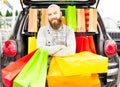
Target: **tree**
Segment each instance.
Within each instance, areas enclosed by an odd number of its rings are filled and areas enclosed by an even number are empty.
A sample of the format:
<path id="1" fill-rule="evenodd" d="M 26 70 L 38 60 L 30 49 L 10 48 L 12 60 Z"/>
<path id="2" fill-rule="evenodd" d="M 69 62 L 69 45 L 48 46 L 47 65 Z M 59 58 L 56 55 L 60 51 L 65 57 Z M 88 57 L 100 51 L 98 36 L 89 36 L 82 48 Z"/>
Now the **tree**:
<path id="1" fill-rule="evenodd" d="M 15 15 L 16 16 L 18 16 L 18 10 L 16 10 Z"/>
<path id="2" fill-rule="evenodd" d="M 0 16 L 2 16 L 1 10 L 0 12 Z"/>
<path id="3" fill-rule="evenodd" d="M 6 17 L 12 16 L 11 15 L 11 14 L 7 9 L 6 13 Z"/>

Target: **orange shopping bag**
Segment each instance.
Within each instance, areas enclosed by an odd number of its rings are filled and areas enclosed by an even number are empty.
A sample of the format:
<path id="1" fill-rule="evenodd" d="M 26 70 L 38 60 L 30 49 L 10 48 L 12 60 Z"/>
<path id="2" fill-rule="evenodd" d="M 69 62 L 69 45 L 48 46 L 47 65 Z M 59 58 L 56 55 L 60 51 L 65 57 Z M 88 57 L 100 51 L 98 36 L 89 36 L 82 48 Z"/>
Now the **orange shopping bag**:
<path id="1" fill-rule="evenodd" d="M 95 54 L 94 54 L 90 52 L 85 52 L 87 51 L 79 53 L 78 53 L 74 55 L 62 57 L 53 57 L 50 65 L 49 71 L 47 77 L 48 86 L 51 87 L 100 87 L 100 83 L 98 75 L 95 73 L 102 73 L 107 72 L 108 60 L 108 58 Z M 87 80 L 87 85 L 86 83 Z"/>
<path id="2" fill-rule="evenodd" d="M 61 19 L 61 20 L 63 24 L 67 25 L 66 24 L 66 19 L 63 15 Z"/>

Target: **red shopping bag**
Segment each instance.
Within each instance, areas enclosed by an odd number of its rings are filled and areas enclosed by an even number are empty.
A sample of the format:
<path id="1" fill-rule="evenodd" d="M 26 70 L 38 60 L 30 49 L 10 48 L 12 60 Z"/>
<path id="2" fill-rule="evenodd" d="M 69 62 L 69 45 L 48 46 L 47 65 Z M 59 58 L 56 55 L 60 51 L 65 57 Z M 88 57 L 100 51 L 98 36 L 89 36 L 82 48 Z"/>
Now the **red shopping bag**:
<path id="1" fill-rule="evenodd" d="M 76 36 L 76 53 L 78 53 L 82 51 L 85 51 L 89 49 L 88 41 L 86 36 Z M 83 46 L 84 44 L 84 48 Z"/>
<path id="2" fill-rule="evenodd" d="M 95 44 L 94 43 L 93 36 L 84 36 L 80 35 L 82 36 L 76 36 L 76 53 L 78 53 L 82 51 L 89 51 L 93 53 L 96 53 Z"/>
<path id="3" fill-rule="evenodd" d="M 22 69 L 25 65 L 30 59 L 34 54 L 36 51 L 37 50 L 34 51 L 27 55 L 17 60 L 11 64 L 6 67 L 2 69 L 2 78 L 3 84 L 7 87 L 12 87 L 13 81 L 14 79 Z"/>

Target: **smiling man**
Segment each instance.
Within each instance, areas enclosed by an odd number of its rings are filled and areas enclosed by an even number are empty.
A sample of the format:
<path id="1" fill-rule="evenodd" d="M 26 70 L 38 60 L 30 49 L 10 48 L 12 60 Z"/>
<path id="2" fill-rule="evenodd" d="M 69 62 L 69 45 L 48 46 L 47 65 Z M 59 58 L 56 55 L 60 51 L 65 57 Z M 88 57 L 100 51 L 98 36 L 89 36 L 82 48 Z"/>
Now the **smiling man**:
<path id="1" fill-rule="evenodd" d="M 74 54 L 76 50 L 76 46 L 75 35 L 73 29 L 63 24 L 62 23 L 61 19 L 62 15 L 62 13 L 59 6 L 55 4 L 53 4 L 49 6 L 48 9 L 48 17 L 49 25 L 41 27 L 38 32 L 37 37 L 37 47 L 41 49 L 45 49 L 49 51 L 48 52 L 49 56 L 64 56 Z"/>
<path id="2" fill-rule="evenodd" d="M 62 12 L 60 11 L 60 7 L 59 7 L 56 5 L 50 5 L 48 8 L 48 20 L 50 24 L 53 29 L 59 29 L 60 27 L 61 26 L 62 26 L 61 20 Z"/>

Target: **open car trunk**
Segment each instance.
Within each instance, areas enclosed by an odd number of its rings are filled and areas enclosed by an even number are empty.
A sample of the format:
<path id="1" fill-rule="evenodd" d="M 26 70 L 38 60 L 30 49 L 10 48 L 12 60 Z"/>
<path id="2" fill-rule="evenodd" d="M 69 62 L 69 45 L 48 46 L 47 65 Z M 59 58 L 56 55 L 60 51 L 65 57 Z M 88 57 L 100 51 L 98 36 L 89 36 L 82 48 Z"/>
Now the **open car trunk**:
<path id="1" fill-rule="evenodd" d="M 19 45 L 18 50 L 19 51 L 18 53 L 15 57 L 17 58 L 18 57 L 26 55 L 29 51 L 28 51 L 30 46 L 28 45 L 31 44 L 32 45 L 36 43 L 31 43 L 27 40 L 32 37 L 36 37 L 37 36 L 37 32 L 41 26 L 43 26 L 47 24 L 49 22 L 45 22 L 46 18 L 45 12 L 47 8 L 50 4 L 55 4 L 59 5 L 63 13 L 63 18 L 67 17 L 66 16 L 66 10 L 68 7 L 69 6 L 76 6 L 76 10 L 80 10 L 76 12 L 88 10 L 96 10 L 97 6 L 99 2 L 99 0 L 23 0 L 23 3 L 21 0 L 22 5 L 24 3 L 27 7 L 25 9 L 24 7 L 20 17 L 21 20 L 17 20 L 18 25 L 15 26 L 15 31 L 12 39 L 18 39 L 16 40 L 18 47 Z M 95 17 L 96 16 L 92 16 L 90 19 L 85 19 L 86 17 L 85 16 L 85 12 L 79 12 L 83 14 L 83 16 L 81 16 L 78 18 L 83 18 L 84 15 L 84 18 L 83 20 L 78 20 L 82 22 L 81 23 L 75 22 L 78 24 L 84 23 L 87 21 L 88 23 L 88 24 L 84 24 L 85 30 L 80 30 L 79 31 L 80 27 L 79 25 L 78 31 L 76 30 L 74 31 L 76 36 L 77 37 L 82 36 L 88 38 L 86 37 L 92 36 L 92 38 L 91 40 L 93 41 L 95 50 L 91 52 L 105 56 L 107 56 L 105 53 L 104 45 L 105 41 L 109 39 L 106 33 L 104 25 L 100 16 L 99 12 L 98 11 L 96 12 L 97 16 Z M 99 74 L 100 81 L 102 85 L 102 87 L 113 87 L 117 84 L 116 83 L 118 68 L 118 62 L 117 55 L 112 55 L 114 56 L 109 56 L 109 62 L 108 66 L 109 70 L 113 71 L 113 69 L 117 69 L 116 70 L 115 72 L 105 73 Z M 86 30 L 87 29 L 85 28 L 90 26 L 85 26 L 89 24 L 90 23 L 91 24 L 95 23 L 97 31 L 92 31 Z M 80 47 L 84 47 L 84 48 L 89 46 L 87 43 L 88 40 L 86 38 L 86 42 L 84 42 L 83 46 Z M 89 22 L 88 20 L 93 20 L 93 18 L 97 19 L 96 22 Z M 76 17 L 74 13 L 74 17 L 73 16 L 69 18 L 71 18 L 78 17 L 77 15 Z M 34 29 L 30 27 L 35 26 L 35 29 Z M 88 16 L 88 18 L 90 14 L 86 14 L 86 16 Z M 68 25 L 67 21 L 66 20 L 65 24 Z M 22 51 L 24 54 L 21 55 Z M 71 23 L 74 21 L 72 19 Z M 70 15 L 73 13 L 71 12 L 69 13 L 71 13 Z M 80 42 L 78 45 L 81 44 Z M 107 83 L 110 82 L 110 84 Z M 64 18 L 63 21 L 64 23 Z M 76 42 L 78 41 L 77 39 Z M 111 76 L 106 76 L 109 75 Z M 73 24 L 69 24 L 71 25 Z M 30 23 L 31 22 L 33 23 Z M 79 51 L 80 53 L 80 50 Z"/>
<path id="2" fill-rule="evenodd" d="M 90 6 L 95 4 L 96 2 L 96 0 L 49 0 L 51 1 L 47 0 L 23 0 L 23 3 L 28 6 L 32 5 L 33 6 L 38 6 L 39 5 L 41 7 L 45 7 L 49 5 L 55 3 L 53 4 L 57 4 L 62 7 L 66 7 L 66 6 L 71 4 L 72 5 L 76 5 L 77 7 L 82 6 Z"/>
<path id="3" fill-rule="evenodd" d="M 45 9 L 51 4 L 53 4 L 53 3 L 58 5 L 60 6 L 63 13 L 64 18 L 66 13 L 65 11 L 68 6 L 76 6 L 76 10 L 81 9 L 79 10 L 84 9 L 82 10 L 91 9 L 96 9 L 98 4 L 96 1 L 97 0 L 76 0 L 63 1 L 57 0 L 59 1 L 53 0 L 50 1 L 50 2 L 47 0 L 24 0 L 23 3 L 29 7 L 29 13 L 32 8 L 34 11 L 37 7 L 38 12 L 37 10 L 37 15 L 38 13 L 37 17 L 39 21 L 37 21 L 38 25 L 37 24 L 38 28 L 38 29 L 42 26 L 46 24 L 41 24 L 42 19 L 46 20 L 45 19 L 47 18 L 45 14 L 44 13 L 45 13 Z M 104 49 L 103 44 L 104 46 L 105 34 L 101 32 L 105 32 L 104 28 L 104 26 L 102 30 L 100 27 L 102 26 L 98 24 L 97 29 L 98 27 L 97 32 L 91 32 L 93 31 L 87 32 L 89 31 L 82 31 L 84 32 L 78 31 L 79 32 L 75 31 L 76 38 L 78 36 L 83 36 L 85 37 L 92 36 L 94 44 L 96 51 L 93 52 L 104 56 L 105 55 L 103 51 Z M 101 83 L 101 84 L 106 85 L 107 83 L 107 74 L 105 73 L 100 75 Z M 25 31 L 30 31 L 26 29 L 26 27 L 25 26 L 24 30 L 26 33 L 25 32 L 24 37 L 34 36 L 35 34 L 33 32 L 37 33 L 35 32 L 37 31 L 29 32 L 29 33 Z M 25 21 L 28 23 L 28 26 L 29 26 L 29 21 L 34 19 L 35 18 L 30 18 L 29 20 L 30 13 L 28 17 L 28 20 Z M 96 20 L 98 16 L 100 16 L 97 12 Z M 44 17 L 40 14 L 42 14 L 43 11 L 44 16 Z M 96 3 L 96 6 L 93 7 L 93 5 L 95 5 Z M 83 22 L 84 21 L 85 23 L 85 20 L 81 21 Z M 25 51 L 28 52 L 28 50 Z M 97 26 L 97 21 L 96 24 Z M 27 41 L 29 40 L 24 40 Z M 26 43 L 26 45 L 25 48 L 27 45 Z M 100 19 L 101 21 L 101 18 Z M 27 28 L 29 29 L 28 27 Z"/>

